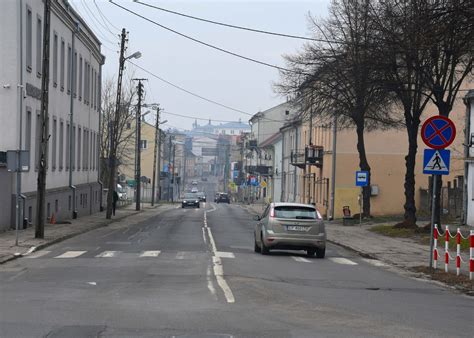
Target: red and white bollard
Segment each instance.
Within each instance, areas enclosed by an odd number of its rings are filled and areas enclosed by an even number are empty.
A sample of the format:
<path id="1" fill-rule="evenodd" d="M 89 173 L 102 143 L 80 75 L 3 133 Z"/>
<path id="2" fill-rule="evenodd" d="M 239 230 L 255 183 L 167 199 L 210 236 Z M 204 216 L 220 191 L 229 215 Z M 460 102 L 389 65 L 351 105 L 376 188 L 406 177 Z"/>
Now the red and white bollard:
<path id="1" fill-rule="evenodd" d="M 470 268 L 469 277 L 471 281 L 473 279 L 474 269 L 474 230 L 470 230 Z"/>
<path id="2" fill-rule="evenodd" d="M 461 232 L 459 228 L 457 228 L 456 243 L 456 273 L 458 277 L 460 273 L 461 261 L 461 255 L 460 251 L 461 247 Z"/>
<path id="3" fill-rule="evenodd" d="M 434 226 L 434 236 L 433 261 L 434 259 L 433 264 L 434 269 L 437 269 L 438 255 L 437 242 L 438 244 L 438 234 L 439 236 L 438 227 L 436 223 Z"/>
<path id="4" fill-rule="evenodd" d="M 449 262 L 449 242 L 450 238 L 449 229 L 448 225 L 446 225 L 445 230 L 445 270 L 446 274 L 448 272 Z"/>

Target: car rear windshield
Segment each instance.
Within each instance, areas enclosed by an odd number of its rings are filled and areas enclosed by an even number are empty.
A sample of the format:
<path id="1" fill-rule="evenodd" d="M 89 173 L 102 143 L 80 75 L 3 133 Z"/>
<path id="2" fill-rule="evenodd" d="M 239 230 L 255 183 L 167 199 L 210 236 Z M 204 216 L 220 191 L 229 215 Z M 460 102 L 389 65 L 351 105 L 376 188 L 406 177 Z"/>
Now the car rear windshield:
<path id="1" fill-rule="evenodd" d="M 185 196 L 186 199 L 193 199 L 197 198 L 197 194 L 195 193 L 186 193 Z"/>
<path id="2" fill-rule="evenodd" d="M 306 207 L 290 206 L 279 206 L 274 208 L 275 212 L 275 218 L 294 219 L 318 219 L 317 211 L 313 208 Z"/>
<path id="3" fill-rule="evenodd" d="M 204 192 L 198 192 L 198 194 L 197 192 L 198 196 L 203 197 L 205 196 Z"/>

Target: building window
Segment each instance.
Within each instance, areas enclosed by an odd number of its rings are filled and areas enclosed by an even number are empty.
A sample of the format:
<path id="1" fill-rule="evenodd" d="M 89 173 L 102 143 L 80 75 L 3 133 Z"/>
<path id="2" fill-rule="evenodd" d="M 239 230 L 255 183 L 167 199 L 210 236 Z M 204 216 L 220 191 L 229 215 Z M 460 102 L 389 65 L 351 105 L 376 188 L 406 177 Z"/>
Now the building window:
<path id="1" fill-rule="evenodd" d="M 67 72 L 68 76 L 67 83 L 67 94 L 69 94 L 71 93 L 71 89 L 72 71 L 72 50 L 70 45 L 68 45 L 67 64 Z"/>
<path id="2" fill-rule="evenodd" d="M 73 77 L 72 75 L 73 82 L 72 86 L 74 87 L 72 89 L 73 93 L 75 99 L 77 96 L 77 52 L 75 49 L 74 54 L 73 67 Z"/>
<path id="3" fill-rule="evenodd" d="M 87 130 L 84 129 L 83 132 L 83 152 L 82 169 L 85 170 L 86 170 L 88 165 L 88 153 L 87 155 L 88 147 L 88 134 Z"/>
<path id="4" fill-rule="evenodd" d="M 39 153 L 41 138 L 41 121 L 39 112 L 37 112 L 36 124 L 35 141 L 35 168 L 38 169 L 39 165 Z"/>
<path id="5" fill-rule="evenodd" d="M 83 69 L 83 60 L 81 54 L 79 57 L 79 100 L 82 100 L 82 89 Z"/>
<path id="6" fill-rule="evenodd" d="M 53 85 L 55 87 L 57 87 L 57 77 L 58 57 L 58 36 L 55 32 L 54 34 L 53 43 L 53 67 L 52 65 Z"/>
<path id="7" fill-rule="evenodd" d="M 57 120 L 55 119 L 53 119 L 52 142 L 52 157 L 51 155 L 52 161 L 52 171 L 55 171 L 56 167 L 56 162 L 57 144 Z"/>
<path id="8" fill-rule="evenodd" d="M 55 212 L 57 213 L 59 210 L 59 204 L 57 198 L 55 201 Z"/>
<path id="9" fill-rule="evenodd" d="M 67 123 L 66 130 L 66 165 L 65 163 L 66 171 L 70 170 L 69 169 L 70 157 L 70 127 L 69 123 Z"/>
<path id="10" fill-rule="evenodd" d="M 30 151 L 31 151 L 31 137 L 32 119 L 32 114 L 30 110 L 28 110 L 27 113 L 26 123 L 25 138 L 25 150 Z"/>
<path id="11" fill-rule="evenodd" d="M 51 207 L 50 203 L 47 203 L 47 218 L 50 218 L 51 216 Z"/>
<path id="12" fill-rule="evenodd" d="M 101 83 L 100 72 L 97 76 L 97 83 L 98 83 L 96 92 L 97 98 L 97 108 L 98 112 L 100 110 L 101 94 Z"/>
<path id="13" fill-rule="evenodd" d="M 87 61 L 84 61 L 84 104 L 87 104 L 88 97 L 87 92 L 88 94 L 88 89 L 87 73 L 88 65 Z"/>
<path id="14" fill-rule="evenodd" d="M 27 8 L 26 27 L 26 68 L 28 72 L 32 72 L 32 12 L 30 8 Z"/>
<path id="15" fill-rule="evenodd" d="M 77 141 L 77 170 L 79 171 L 81 168 L 81 136 L 82 136 L 81 132 L 81 128 L 79 127 L 78 126 Z"/>
<path id="16" fill-rule="evenodd" d="M 60 54 L 61 52 L 60 59 L 60 90 L 63 91 L 64 91 L 65 72 L 65 43 L 63 39 L 61 39 L 61 49 Z"/>
<path id="17" fill-rule="evenodd" d="M 36 60 L 37 76 L 41 78 L 42 66 L 41 68 L 42 62 L 42 21 L 40 17 L 38 17 L 37 20 L 36 42 Z"/>
<path id="18" fill-rule="evenodd" d="M 68 210 L 70 211 L 72 207 L 72 198 L 70 194 L 68 197 Z"/>
<path id="19" fill-rule="evenodd" d="M 75 170 L 76 165 L 75 160 L 75 156 L 76 146 L 75 141 L 76 143 L 76 126 L 73 126 L 72 129 L 72 135 L 71 139 L 72 145 L 71 144 L 72 150 L 70 155 L 71 157 L 72 165 L 72 170 Z"/>
<path id="20" fill-rule="evenodd" d="M 64 144 L 64 125 L 63 121 L 60 121 L 59 138 L 59 169 L 61 172 L 63 168 L 63 164 Z"/>
<path id="21" fill-rule="evenodd" d="M 147 140 L 141 140 L 141 144 L 140 148 L 143 149 L 147 149 Z"/>

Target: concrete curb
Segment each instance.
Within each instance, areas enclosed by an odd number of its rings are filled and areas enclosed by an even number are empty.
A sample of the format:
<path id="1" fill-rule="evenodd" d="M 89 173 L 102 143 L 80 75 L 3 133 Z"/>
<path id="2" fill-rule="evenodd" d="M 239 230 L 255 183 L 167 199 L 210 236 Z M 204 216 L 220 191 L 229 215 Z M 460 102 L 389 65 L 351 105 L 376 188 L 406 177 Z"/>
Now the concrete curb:
<path id="1" fill-rule="evenodd" d="M 133 212 L 129 214 L 109 220 L 107 220 L 89 228 L 80 230 L 80 231 L 68 234 L 51 240 L 45 243 L 41 244 L 37 246 L 30 247 L 28 251 L 22 254 L 16 254 L 4 256 L 3 258 L 0 258 L 0 265 L 4 264 L 15 259 L 26 256 L 34 252 L 66 240 L 80 235 L 99 228 L 107 226 L 110 224 L 117 222 L 132 216 L 136 215 L 145 211 L 146 210 L 142 210 Z M 157 209 L 160 205 L 154 205 L 156 206 L 150 207 L 150 209 Z"/>

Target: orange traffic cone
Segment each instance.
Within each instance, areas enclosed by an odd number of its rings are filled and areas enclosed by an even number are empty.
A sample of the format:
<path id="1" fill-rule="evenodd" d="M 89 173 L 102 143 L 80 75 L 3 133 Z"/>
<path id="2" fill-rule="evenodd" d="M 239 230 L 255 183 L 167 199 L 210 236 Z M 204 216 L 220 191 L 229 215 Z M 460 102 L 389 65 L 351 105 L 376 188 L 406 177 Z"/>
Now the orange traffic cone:
<path id="1" fill-rule="evenodd" d="M 55 214 L 53 213 L 50 219 L 50 224 L 56 224 L 56 221 Z"/>

